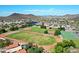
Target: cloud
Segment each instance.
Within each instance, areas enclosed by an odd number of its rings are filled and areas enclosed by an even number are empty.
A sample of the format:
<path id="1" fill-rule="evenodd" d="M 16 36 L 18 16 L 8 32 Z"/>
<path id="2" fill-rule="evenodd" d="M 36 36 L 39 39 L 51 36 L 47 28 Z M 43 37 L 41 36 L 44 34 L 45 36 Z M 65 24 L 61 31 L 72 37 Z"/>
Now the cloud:
<path id="1" fill-rule="evenodd" d="M 51 12 L 55 9 L 28 9 L 30 10 L 26 10 L 24 11 L 33 12 Z"/>
<path id="2" fill-rule="evenodd" d="M 7 16 L 13 13 L 16 13 L 13 11 L 0 11 L 0 16 Z"/>
<path id="3" fill-rule="evenodd" d="M 26 10 L 23 12 L 30 13 L 40 15 L 53 15 L 60 14 L 64 13 L 64 10 L 60 10 L 52 9 L 29 9 L 31 10 Z"/>
<path id="4" fill-rule="evenodd" d="M 38 15 L 61 15 L 68 14 L 72 14 L 76 13 L 77 10 L 75 9 L 57 9 L 52 8 L 48 9 L 34 9 L 24 10 L 24 12 L 29 13 L 35 14 Z"/>
<path id="5" fill-rule="evenodd" d="M 3 15 L 1 16 L 5 15 L 5 16 L 9 15 L 13 13 L 21 13 L 28 14 L 41 15 L 59 15 L 70 14 L 74 13 L 72 14 L 77 13 L 77 10 L 75 9 L 57 9 L 51 8 L 49 9 L 29 9 L 25 10 L 27 9 L 20 11 L 0 11 L 0 15 Z"/>
<path id="6" fill-rule="evenodd" d="M 46 14 L 50 15 L 55 14 L 53 15 L 58 14 L 62 14 L 66 11 L 65 10 L 61 10 L 50 8 L 52 9 L 35 9 L 25 10 L 25 12 L 36 14 Z"/>

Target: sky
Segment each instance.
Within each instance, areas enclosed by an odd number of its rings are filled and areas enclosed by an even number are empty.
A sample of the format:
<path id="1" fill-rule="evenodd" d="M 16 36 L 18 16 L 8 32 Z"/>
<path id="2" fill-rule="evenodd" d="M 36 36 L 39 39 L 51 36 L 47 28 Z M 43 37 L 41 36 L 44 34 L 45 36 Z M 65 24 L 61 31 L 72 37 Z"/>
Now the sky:
<path id="1" fill-rule="evenodd" d="M 32 14 L 40 16 L 53 15 L 59 15 L 72 14 L 79 14 L 79 5 L 0 5 L 0 16 L 7 16 L 12 14 L 13 13 L 29 14 Z"/>

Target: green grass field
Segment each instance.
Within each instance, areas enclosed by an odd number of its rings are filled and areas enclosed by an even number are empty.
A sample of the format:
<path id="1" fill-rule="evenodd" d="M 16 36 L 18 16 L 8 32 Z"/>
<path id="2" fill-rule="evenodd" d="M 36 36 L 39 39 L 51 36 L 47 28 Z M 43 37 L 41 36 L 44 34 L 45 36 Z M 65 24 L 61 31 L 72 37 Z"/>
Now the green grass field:
<path id="1" fill-rule="evenodd" d="M 25 40 L 26 42 L 30 42 L 35 43 L 41 45 L 49 45 L 55 43 L 55 39 L 53 37 L 49 36 L 43 36 L 42 33 L 33 33 L 33 30 L 32 32 L 30 31 L 23 31 L 13 34 L 8 35 L 7 37 L 12 38 L 14 38 L 20 40 Z"/>
<path id="2" fill-rule="evenodd" d="M 32 26 L 32 31 L 34 32 L 45 33 L 43 32 L 47 30 L 48 29 L 43 29 L 39 27 L 41 26 Z"/>
<path id="3" fill-rule="evenodd" d="M 77 48 L 79 48 L 79 39 L 75 39 L 77 40 L 73 40 Z"/>

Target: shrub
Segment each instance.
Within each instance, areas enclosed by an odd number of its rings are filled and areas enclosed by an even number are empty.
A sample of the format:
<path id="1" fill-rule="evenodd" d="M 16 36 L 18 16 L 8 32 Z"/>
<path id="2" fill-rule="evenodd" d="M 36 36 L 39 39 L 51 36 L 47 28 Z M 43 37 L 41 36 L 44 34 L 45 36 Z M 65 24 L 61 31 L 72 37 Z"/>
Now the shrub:
<path id="1" fill-rule="evenodd" d="M 49 29 L 52 29 L 52 27 L 49 27 Z"/>
<path id="2" fill-rule="evenodd" d="M 33 46 L 29 49 L 27 50 L 31 53 L 42 53 L 43 52 L 43 48 L 37 46 Z"/>
<path id="3" fill-rule="evenodd" d="M 55 35 L 57 36 L 61 34 L 60 30 L 56 30 L 54 34 Z"/>
<path id="4" fill-rule="evenodd" d="M 47 30 L 43 32 L 45 33 L 43 34 L 48 34 L 48 30 Z"/>
<path id="5" fill-rule="evenodd" d="M 46 29 L 46 26 L 44 26 L 44 23 L 42 23 L 41 28 Z"/>
<path id="6" fill-rule="evenodd" d="M 0 48 L 3 48 L 4 47 L 4 43 L 2 42 L 0 42 Z"/>
<path id="7" fill-rule="evenodd" d="M 0 40 L 0 48 L 2 48 L 11 44 L 12 44 L 10 40 L 6 39 L 7 40 Z"/>
<path id="8" fill-rule="evenodd" d="M 60 28 L 58 28 L 61 32 L 62 30 L 65 31 L 65 28 L 60 26 Z"/>
<path id="9" fill-rule="evenodd" d="M 7 32 L 5 29 L 0 29 L 0 34 Z"/>
<path id="10" fill-rule="evenodd" d="M 22 25 L 21 28 L 23 28 L 27 27 L 27 25 Z"/>
<path id="11" fill-rule="evenodd" d="M 74 40 L 70 40 L 70 46 L 74 47 L 75 49 L 76 45 L 73 41 Z"/>
<path id="12" fill-rule="evenodd" d="M 55 52 L 58 53 L 64 52 L 63 51 L 63 47 L 61 46 L 56 46 L 55 48 Z"/>
<path id="13" fill-rule="evenodd" d="M 5 44 L 6 45 L 8 46 L 9 45 L 13 43 L 14 42 L 12 42 L 8 39 L 6 39 Z"/>
<path id="14" fill-rule="evenodd" d="M 14 31 L 20 29 L 16 26 L 15 28 L 14 26 L 9 29 L 12 31 Z"/>
<path id="15" fill-rule="evenodd" d="M 56 53 L 69 52 L 70 51 L 70 47 L 75 47 L 75 45 L 73 41 L 71 40 L 67 41 L 69 40 L 63 40 L 63 42 L 57 43 L 57 45 L 55 47 L 55 51 Z"/>

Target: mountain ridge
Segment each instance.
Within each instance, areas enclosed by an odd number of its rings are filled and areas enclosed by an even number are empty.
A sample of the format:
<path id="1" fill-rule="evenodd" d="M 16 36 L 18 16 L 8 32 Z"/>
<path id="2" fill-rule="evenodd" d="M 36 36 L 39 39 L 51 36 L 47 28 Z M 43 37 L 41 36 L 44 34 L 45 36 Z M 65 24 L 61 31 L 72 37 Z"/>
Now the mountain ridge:
<path id="1" fill-rule="evenodd" d="M 4 17 L 2 17 L 1 15 L 0 20 L 19 20 L 26 19 L 30 19 L 30 18 L 34 20 L 37 19 L 37 20 L 40 19 L 47 19 L 54 18 L 55 19 L 56 17 L 57 19 L 60 18 L 58 19 L 65 17 L 63 18 L 68 18 L 68 20 L 72 20 L 70 19 L 75 20 L 77 19 L 78 21 L 79 17 L 79 14 L 68 14 L 61 16 L 44 16 L 46 17 L 42 16 L 38 16 L 31 14 L 26 14 L 16 13 L 12 13 L 11 15 Z M 52 20 L 53 20 L 53 19 L 52 19 Z"/>

